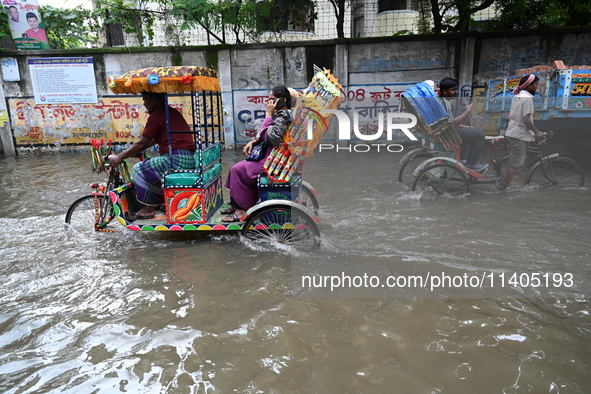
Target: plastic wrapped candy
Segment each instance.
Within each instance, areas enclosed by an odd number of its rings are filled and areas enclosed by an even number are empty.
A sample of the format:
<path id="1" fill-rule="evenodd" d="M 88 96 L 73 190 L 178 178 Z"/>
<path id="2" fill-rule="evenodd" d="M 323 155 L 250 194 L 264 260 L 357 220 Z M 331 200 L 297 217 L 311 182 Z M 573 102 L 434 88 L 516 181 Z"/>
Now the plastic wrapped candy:
<path id="1" fill-rule="evenodd" d="M 107 77 L 108 87 L 113 88 L 116 86 L 115 77 L 116 76 L 111 75 Z"/>

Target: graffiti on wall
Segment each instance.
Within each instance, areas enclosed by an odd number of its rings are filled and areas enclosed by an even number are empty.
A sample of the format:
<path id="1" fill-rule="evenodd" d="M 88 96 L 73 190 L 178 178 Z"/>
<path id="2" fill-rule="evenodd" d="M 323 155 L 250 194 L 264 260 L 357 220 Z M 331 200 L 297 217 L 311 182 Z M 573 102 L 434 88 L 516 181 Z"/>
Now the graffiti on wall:
<path id="1" fill-rule="evenodd" d="M 370 85 L 350 85 L 344 95 L 344 99 L 341 104 L 341 109 L 346 110 L 350 115 L 357 113 L 358 117 L 357 125 L 360 134 L 365 135 L 375 135 L 379 132 L 380 121 L 385 124 L 384 118 L 387 113 L 403 112 L 404 110 L 400 105 L 400 95 L 407 89 L 418 82 L 410 82 L 408 83 Z M 404 133 L 400 130 L 392 135 L 394 139 L 406 140 Z"/>
<path id="2" fill-rule="evenodd" d="M 148 115 L 143 105 L 141 97 L 102 97 L 97 104 L 62 104 L 38 105 L 31 99 L 8 98 L 11 121 L 17 146 L 23 146 L 33 144 L 88 144 L 91 139 L 109 139 L 115 142 L 126 143 L 133 141 L 139 137 L 147 120 Z M 190 123 L 191 116 L 188 110 L 191 108 L 189 96 L 169 96 L 169 104 L 180 111 Z"/>
<path id="3" fill-rule="evenodd" d="M 88 144 L 91 139 L 109 139 L 121 143 L 133 142 L 140 136 L 148 116 L 139 97 L 120 97 L 102 97 L 97 104 L 36 105 L 32 99 L 9 98 L 10 115 L 17 146 L 26 146 L 32 144 Z M 346 111 L 350 114 L 357 113 L 359 133 L 372 136 L 378 132 L 380 119 L 384 120 L 385 114 L 400 111 L 400 94 L 417 82 L 408 83 L 365 85 L 350 85 L 346 91 L 342 91 L 343 100 L 339 109 Z M 243 144 L 255 137 L 265 117 L 265 103 L 269 92 L 267 88 L 254 90 L 234 90 L 234 119 L 236 143 Z M 171 105 L 181 111 L 191 125 L 190 102 L 189 96 L 169 96 Z M 478 111 L 476 105 L 473 112 L 473 119 L 478 123 Z M 407 139 L 401 131 L 393 136 L 402 140 Z M 306 88 L 298 88 L 300 95 Z M 479 94 L 476 90 L 475 97 Z"/>

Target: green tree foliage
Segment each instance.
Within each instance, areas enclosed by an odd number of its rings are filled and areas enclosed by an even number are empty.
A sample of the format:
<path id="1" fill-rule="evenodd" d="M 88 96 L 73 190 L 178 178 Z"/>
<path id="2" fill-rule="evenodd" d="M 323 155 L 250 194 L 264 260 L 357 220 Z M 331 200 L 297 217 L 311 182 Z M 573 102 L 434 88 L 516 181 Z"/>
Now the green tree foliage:
<path id="1" fill-rule="evenodd" d="M 208 38 L 218 43 L 234 42 L 239 43 L 259 41 L 263 32 L 282 32 L 288 30 L 312 31 L 316 17 L 314 0 L 94 0 L 94 10 L 86 10 L 79 7 L 70 9 L 42 5 L 39 10 L 52 48 L 69 48 L 98 46 L 98 38 L 105 30 L 105 26 L 120 26 L 125 33 L 136 35 L 140 46 L 152 46 L 156 22 L 162 26 L 171 44 L 182 45 L 183 30 L 202 29 L 207 32 Z M 493 30 L 535 29 L 554 27 L 589 26 L 591 19 L 591 1 L 575 0 L 411 0 L 412 8 L 419 12 L 420 17 L 417 23 L 417 30 L 422 34 L 469 31 L 470 29 Z M 336 20 L 337 38 L 345 38 L 344 21 L 352 0 L 328 0 L 332 6 Z M 7 8 L 3 8 L 0 20 L 0 40 L 10 36 Z M 476 24 L 473 19 L 474 13 L 488 8 L 497 15 L 484 23 Z"/>
<path id="2" fill-rule="evenodd" d="M 434 33 L 459 32 L 468 31 L 475 23 L 472 16 L 477 12 L 489 8 L 497 0 L 415 0 L 415 7 L 419 13 L 419 18 L 417 25 L 419 33 L 425 34 Z"/>
<path id="3" fill-rule="evenodd" d="M 566 0 L 554 0 L 552 5 L 549 10 L 549 13 L 556 16 L 557 26 L 560 27 L 587 27 L 591 25 L 591 2 L 582 0 L 578 1 Z"/>
<path id="4" fill-rule="evenodd" d="M 591 22 L 591 2 L 579 0 L 414 0 L 414 7 L 419 13 L 420 17 L 417 23 L 417 29 L 421 34 L 455 32 L 461 32 L 476 29 L 491 31 L 504 30 L 571 27 L 576 26 L 588 26 Z M 473 20 L 473 16 L 476 12 L 487 9 L 496 15 L 486 22 L 479 25 Z"/>
<path id="5" fill-rule="evenodd" d="M 261 33 L 267 31 L 276 32 L 290 29 L 295 25 L 307 24 L 309 26 L 317 16 L 309 10 L 313 9 L 313 0 L 266 0 L 262 1 L 250 0 L 173 0 L 169 3 L 172 8 L 170 12 L 182 21 L 182 31 L 200 27 L 206 30 L 209 36 L 221 43 L 227 43 L 226 33 L 231 32 L 234 36 L 234 41 L 239 44 L 249 41 L 257 41 Z M 303 15 L 302 10 L 306 11 Z"/>
<path id="6" fill-rule="evenodd" d="M 124 32 L 130 34 L 136 34 L 140 46 L 150 45 L 154 34 L 153 26 L 156 19 L 163 16 L 167 12 L 157 8 L 148 8 L 156 6 L 162 6 L 166 5 L 166 0 L 149 1 L 103 0 L 95 1 L 95 9 L 89 10 L 78 7 L 71 9 L 48 6 L 39 6 L 39 12 L 48 37 L 50 47 L 56 49 L 66 49 L 80 47 L 97 46 L 98 34 L 105 29 L 105 25 L 116 24 L 122 26 Z M 12 36 L 7 22 L 9 16 L 2 17 L 0 23 L 0 38 Z M 7 9 L 3 9 L 4 14 L 8 15 Z"/>
<path id="7" fill-rule="evenodd" d="M 118 25 L 122 26 L 124 32 L 128 34 L 135 34 L 140 46 L 150 46 L 154 35 L 154 24 L 155 20 L 164 16 L 167 12 L 165 0 L 152 1 L 142 0 L 96 0 L 95 5 L 94 16 L 100 18 L 107 25 Z"/>
<path id="8" fill-rule="evenodd" d="M 235 34 L 237 43 L 241 43 L 244 36 L 245 32 L 252 29 L 254 25 L 252 19 L 247 17 L 250 10 L 257 7 L 254 1 L 245 2 L 241 0 L 235 2 L 222 0 L 218 2 L 214 2 L 206 0 L 172 0 L 170 3 L 172 15 L 176 16 L 181 24 L 181 30 L 189 30 L 195 28 L 202 28 L 208 33 L 208 37 L 212 37 L 220 43 L 226 43 L 225 31 L 227 26 Z"/>
<path id="9" fill-rule="evenodd" d="M 419 13 L 419 17 L 416 22 L 416 31 L 420 34 L 427 34 L 432 33 L 432 26 L 431 28 L 432 21 L 431 4 L 430 0 L 415 0 L 415 5 L 414 9 Z"/>
<path id="10" fill-rule="evenodd" d="M 0 18 L 0 40 L 1 40 L 7 37 L 11 37 L 11 34 L 10 29 L 8 24 L 9 14 L 8 8 L 3 8 L 1 9 Z"/>
<path id="11" fill-rule="evenodd" d="M 287 30 L 297 30 L 308 31 L 313 30 L 314 22 L 317 18 L 317 14 L 314 11 L 314 2 L 310 0 L 275 0 L 271 1 L 263 1 L 258 3 L 260 7 L 256 10 L 257 16 L 257 32 L 269 31 L 274 32 L 279 32 Z"/>
<path id="12" fill-rule="evenodd" d="M 81 47 L 87 47 L 96 45 L 97 33 L 100 29 L 99 21 L 92 11 L 83 9 L 80 6 L 73 9 L 64 9 L 47 6 L 39 6 L 39 12 L 46 31 L 49 42 L 50 48 L 61 48 L 65 49 Z"/>
<path id="13" fill-rule="evenodd" d="M 497 17 L 487 23 L 484 27 L 487 30 L 505 30 L 528 29 L 569 27 L 588 26 L 591 22 L 591 2 L 580 0 L 496 0 L 495 5 L 497 12 Z"/>

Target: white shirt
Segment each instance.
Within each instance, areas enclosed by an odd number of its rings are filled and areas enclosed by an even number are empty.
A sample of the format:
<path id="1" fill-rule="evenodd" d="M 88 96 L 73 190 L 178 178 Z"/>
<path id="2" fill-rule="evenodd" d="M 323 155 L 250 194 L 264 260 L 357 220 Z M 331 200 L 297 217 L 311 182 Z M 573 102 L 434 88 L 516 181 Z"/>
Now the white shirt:
<path id="1" fill-rule="evenodd" d="M 533 124 L 533 115 L 534 111 L 533 96 L 525 90 L 522 90 L 512 99 L 507 130 L 505 135 L 511 137 L 525 141 L 535 141 L 534 132 L 527 128 L 523 120 L 523 116 L 530 116 Z"/>

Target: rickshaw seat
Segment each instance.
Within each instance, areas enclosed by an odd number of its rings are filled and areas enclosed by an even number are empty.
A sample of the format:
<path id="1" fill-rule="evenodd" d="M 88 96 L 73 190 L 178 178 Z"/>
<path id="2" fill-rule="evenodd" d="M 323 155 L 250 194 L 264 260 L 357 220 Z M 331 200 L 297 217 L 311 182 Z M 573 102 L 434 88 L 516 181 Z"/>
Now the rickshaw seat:
<path id="1" fill-rule="evenodd" d="M 505 137 L 502 135 L 498 135 L 494 136 L 486 135 L 485 138 L 486 141 L 500 141 L 504 139 Z"/>
<path id="2" fill-rule="evenodd" d="M 168 173 L 164 178 L 164 188 L 174 188 L 178 187 L 195 188 L 202 188 L 222 172 L 222 167 L 221 163 L 215 163 L 203 171 L 197 170 L 186 170 Z"/>
<path id="3" fill-rule="evenodd" d="M 205 168 L 215 161 L 220 160 L 221 156 L 221 143 L 217 143 L 202 150 L 197 150 L 195 153 L 195 162 L 197 168 Z"/>
<path id="4" fill-rule="evenodd" d="M 195 151 L 194 159 L 195 157 L 196 170 L 172 170 L 164 176 L 163 188 L 202 188 L 218 176 L 222 171 L 222 165 L 220 161 L 221 155 L 221 144 L 217 143 L 204 149 Z"/>

